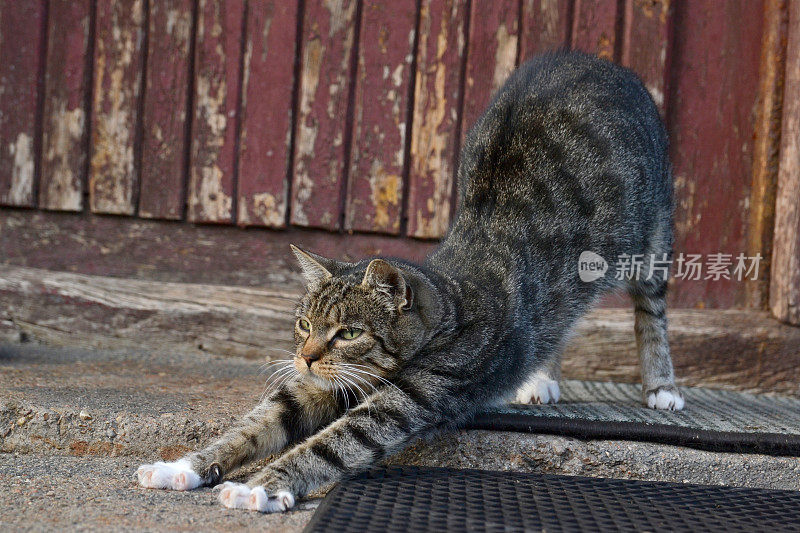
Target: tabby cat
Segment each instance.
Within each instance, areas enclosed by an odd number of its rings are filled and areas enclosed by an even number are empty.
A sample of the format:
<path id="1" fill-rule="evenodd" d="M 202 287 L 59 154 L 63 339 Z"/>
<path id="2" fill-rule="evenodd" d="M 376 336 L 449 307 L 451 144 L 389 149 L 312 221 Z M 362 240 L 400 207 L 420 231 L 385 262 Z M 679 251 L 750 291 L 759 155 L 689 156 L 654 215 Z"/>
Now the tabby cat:
<path id="1" fill-rule="evenodd" d="M 404 448 L 413 439 L 462 424 L 482 408 L 499 402 L 548 403 L 559 400 L 560 351 L 572 326 L 607 290 L 625 288 L 635 305 L 635 332 L 642 373 L 643 403 L 655 409 L 682 409 L 684 401 L 675 384 L 667 337 L 665 296 L 672 243 L 672 183 L 665 130 L 648 91 L 631 71 L 580 52 L 556 52 L 528 61 L 512 74 L 466 137 L 460 159 L 458 206 L 453 226 L 440 246 L 422 263 L 380 258 L 347 264 L 293 248 L 307 282 L 307 292 L 297 305 L 294 335 L 297 352 L 282 370 L 285 381 L 232 429 L 204 449 L 175 462 L 140 466 L 137 477 L 144 487 L 186 490 L 217 483 L 242 464 L 289 449 L 246 483 L 222 483 L 219 499 L 227 507 L 270 512 L 287 510 L 311 490 L 363 470 Z M 608 271 L 594 282 L 579 279 L 578 258 L 586 250 L 609 261 Z M 644 257 L 638 277 L 622 271 L 617 257 Z"/>

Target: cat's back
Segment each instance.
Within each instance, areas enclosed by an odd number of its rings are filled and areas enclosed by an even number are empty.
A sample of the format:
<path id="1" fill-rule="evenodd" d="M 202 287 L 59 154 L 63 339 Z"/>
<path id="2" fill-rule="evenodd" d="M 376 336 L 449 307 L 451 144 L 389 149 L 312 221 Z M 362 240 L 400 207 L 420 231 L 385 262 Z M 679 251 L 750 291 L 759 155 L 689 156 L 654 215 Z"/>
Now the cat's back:
<path id="1" fill-rule="evenodd" d="M 475 217 L 521 218 L 534 224 L 541 219 L 583 218 L 594 220 L 606 226 L 619 222 L 620 209 L 643 216 L 654 207 L 671 210 L 666 134 L 655 104 L 639 78 L 629 70 L 584 53 L 564 51 L 539 56 L 521 65 L 509 78 L 470 131 L 463 146 L 459 171 L 459 211 Z"/>

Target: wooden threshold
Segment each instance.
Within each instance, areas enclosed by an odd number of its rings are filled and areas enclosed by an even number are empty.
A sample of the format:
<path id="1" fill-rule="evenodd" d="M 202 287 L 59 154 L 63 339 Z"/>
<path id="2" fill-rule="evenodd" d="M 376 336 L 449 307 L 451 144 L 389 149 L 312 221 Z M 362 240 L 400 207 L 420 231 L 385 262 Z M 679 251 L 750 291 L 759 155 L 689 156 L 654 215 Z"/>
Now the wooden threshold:
<path id="1" fill-rule="evenodd" d="M 113 349 L 132 347 L 148 350 L 176 350 L 253 358 L 275 359 L 288 357 L 282 350 L 291 349 L 294 308 L 299 292 L 294 289 L 277 290 L 264 288 L 208 284 L 183 283 L 88 275 L 7 265 L 0 267 L 0 339 L 10 341 L 29 339 L 55 345 Z M 677 376 L 683 384 L 800 396 L 800 330 L 771 319 L 765 310 L 701 310 L 675 309 L 669 312 L 670 336 Z M 597 309 L 587 316 L 576 330 L 564 356 L 564 377 L 595 380 L 640 381 L 633 331 L 633 315 L 630 309 Z"/>

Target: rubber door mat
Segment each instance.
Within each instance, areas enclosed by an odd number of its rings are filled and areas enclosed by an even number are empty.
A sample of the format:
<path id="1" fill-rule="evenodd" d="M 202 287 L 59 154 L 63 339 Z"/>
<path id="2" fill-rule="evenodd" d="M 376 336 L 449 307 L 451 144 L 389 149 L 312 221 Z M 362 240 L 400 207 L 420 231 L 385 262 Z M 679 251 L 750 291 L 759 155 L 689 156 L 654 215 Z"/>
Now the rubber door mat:
<path id="1" fill-rule="evenodd" d="M 616 439 L 646 441 L 687 446 L 713 451 L 800 456 L 800 399 L 699 388 L 681 388 L 687 404 L 683 411 L 667 411 L 650 409 L 642 405 L 640 386 L 631 384 L 590 382 L 567 380 L 562 383 L 562 399 L 556 405 L 525 405 L 511 404 L 488 410 L 478 415 L 466 428 L 555 434 L 587 439 Z"/>
<path id="2" fill-rule="evenodd" d="M 358 533 L 414 531 L 479 531 L 496 532 L 523 531 L 589 531 L 704 531 L 711 532 L 800 531 L 800 493 L 793 491 L 762 490 L 758 489 L 505 472 L 397 467 L 384 470 L 376 470 L 339 484 L 326 496 L 306 528 L 306 532 L 351 532 Z"/>

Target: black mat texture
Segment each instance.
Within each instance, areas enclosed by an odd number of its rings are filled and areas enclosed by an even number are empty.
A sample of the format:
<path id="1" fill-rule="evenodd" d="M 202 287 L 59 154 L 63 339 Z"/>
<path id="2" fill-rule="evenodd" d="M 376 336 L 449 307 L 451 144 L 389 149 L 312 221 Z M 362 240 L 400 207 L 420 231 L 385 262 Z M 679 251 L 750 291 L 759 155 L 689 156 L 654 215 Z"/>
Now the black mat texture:
<path id="1" fill-rule="evenodd" d="M 642 405 L 640 387 L 632 384 L 591 382 L 565 379 L 561 385 L 562 398 L 556 405 L 527 405 L 509 404 L 483 412 L 467 425 L 467 429 L 478 429 L 553 434 L 585 439 L 630 440 L 679 445 L 720 452 L 755 453 L 800 457 L 800 400 L 786 397 L 699 388 L 682 388 L 687 406 L 681 411 L 653 410 Z"/>
<path id="2" fill-rule="evenodd" d="M 305 531 L 310 532 L 345 532 L 364 533 L 444 531 L 506 532 L 529 531 L 565 532 L 636 531 L 771 532 L 800 531 L 800 492 L 550 475 L 507 472 L 401 467 L 376 470 L 339 484 L 323 500 Z"/>

